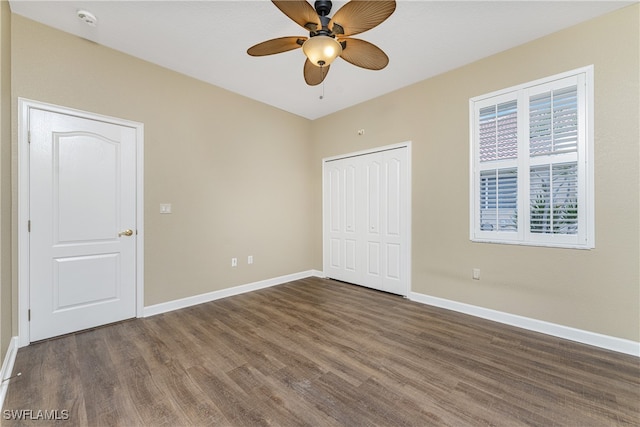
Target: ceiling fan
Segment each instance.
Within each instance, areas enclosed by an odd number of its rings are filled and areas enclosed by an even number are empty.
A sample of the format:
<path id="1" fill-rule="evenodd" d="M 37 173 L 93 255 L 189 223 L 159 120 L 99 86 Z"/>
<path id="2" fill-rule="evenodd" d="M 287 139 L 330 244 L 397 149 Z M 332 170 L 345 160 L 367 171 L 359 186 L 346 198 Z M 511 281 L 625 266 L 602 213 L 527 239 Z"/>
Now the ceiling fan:
<path id="1" fill-rule="evenodd" d="M 396 0 L 375 0 L 371 1 L 351 0 L 338 10 L 331 19 L 329 15 L 333 3 L 328 0 L 316 0 L 313 7 L 305 0 L 271 0 L 285 15 L 310 32 L 308 37 L 282 37 L 265 41 L 248 48 L 247 53 L 252 56 L 265 56 L 293 50 L 301 47 L 307 58 L 304 64 L 303 72 L 306 83 L 313 86 L 321 83 L 327 75 L 330 65 L 338 56 L 352 64 L 366 69 L 375 70 L 383 69 L 389 62 L 388 56 L 379 48 L 373 44 L 363 40 L 349 37 L 374 28 L 385 20 L 396 10 Z"/>

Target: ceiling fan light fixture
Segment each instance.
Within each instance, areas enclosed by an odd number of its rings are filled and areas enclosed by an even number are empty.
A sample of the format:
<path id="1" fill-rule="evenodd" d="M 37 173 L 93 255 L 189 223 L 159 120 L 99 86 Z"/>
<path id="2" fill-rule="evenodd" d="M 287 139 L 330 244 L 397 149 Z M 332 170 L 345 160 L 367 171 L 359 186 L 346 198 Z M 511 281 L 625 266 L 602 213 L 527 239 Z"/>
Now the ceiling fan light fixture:
<path id="1" fill-rule="evenodd" d="M 323 35 L 320 35 L 308 38 L 302 46 L 303 52 L 313 65 L 320 67 L 329 66 L 342 52 L 342 46 L 335 38 Z"/>

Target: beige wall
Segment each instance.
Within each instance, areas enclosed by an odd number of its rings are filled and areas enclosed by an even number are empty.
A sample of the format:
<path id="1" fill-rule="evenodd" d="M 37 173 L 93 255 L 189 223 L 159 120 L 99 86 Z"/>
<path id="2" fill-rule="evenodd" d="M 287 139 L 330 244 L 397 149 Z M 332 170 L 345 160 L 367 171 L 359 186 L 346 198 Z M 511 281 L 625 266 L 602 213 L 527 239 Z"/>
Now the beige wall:
<path id="1" fill-rule="evenodd" d="M 321 158 L 397 142 L 412 141 L 413 291 L 632 340 L 639 341 L 640 267 L 639 132 L 638 127 L 639 7 L 635 5 L 312 122 L 61 32 L 13 14 L 11 23 L 13 134 L 13 153 L 16 153 L 17 96 L 144 122 L 145 126 L 145 306 L 322 266 L 321 203 Z M 596 250 L 586 251 L 471 243 L 469 239 L 468 98 L 575 68 L 595 64 L 596 118 Z M 158 204 L 173 203 L 173 215 L 159 215 Z M 482 268 L 482 280 L 471 281 L 471 268 Z M 238 256 L 241 266 L 232 270 L 229 258 Z M 256 257 L 253 267 L 245 264 L 247 254 Z M 13 334 L 17 333 L 17 314 L 13 312 Z M 331 127 L 331 138 L 320 138 Z M 367 130 L 364 136 L 355 135 L 359 128 Z M 18 283 L 13 273 L 14 292 Z"/>
<path id="2" fill-rule="evenodd" d="M 13 334 L 12 329 L 12 302 L 11 265 L 12 261 L 11 248 L 11 143 L 11 14 L 8 2 L 0 0 L 0 360 L 3 360 L 11 338 Z"/>
<path id="3" fill-rule="evenodd" d="M 640 342 L 640 297 L 639 128 L 639 6 L 635 5 L 482 60 L 313 122 L 315 183 L 315 269 L 322 266 L 321 237 L 321 158 L 397 142 L 412 141 L 412 291 Z M 595 148 L 596 248 L 590 251 L 473 243 L 469 239 L 469 98 L 590 64 L 595 65 Z M 472 268 L 481 268 L 481 281 L 471 280 Z M 322 129 L 331 128 L 331 138 L 322 139 Z M 365 135 L 357 136 L 356 130 L 365 128 Z"/>
<path id="4" fill-rule="evenodd" d="M 311 269 L 312 264 L 310 145 L 309 139 L 310 121 L 34 22 L 14 14 L 12 22 L 14 109 L 18 96 L 142 122 L 145 130 L 145 306 Z M 173 215 L 159 215 L 159 203 L 172 203 Z M 231 268 L 231 257 L 239 257 L 239 267 Z M 246 265 L 247 255 L 254 255 L 254 265 Z M 17 121 L 14 113 L 14 132 Z"/>

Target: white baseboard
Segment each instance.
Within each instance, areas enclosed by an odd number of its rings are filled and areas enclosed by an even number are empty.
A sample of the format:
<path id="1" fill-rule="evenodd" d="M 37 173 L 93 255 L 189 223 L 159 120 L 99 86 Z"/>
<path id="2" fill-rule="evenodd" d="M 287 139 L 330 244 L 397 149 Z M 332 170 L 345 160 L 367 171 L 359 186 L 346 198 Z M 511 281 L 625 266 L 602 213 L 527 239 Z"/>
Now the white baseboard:
<path id="1" fill-rule="evenodd" d="M 193 296 L 145 307 L 143 311 L 143 317 L 147 317 L 184 308 L 248 292 L 282 284 L 293 281 L 309 277 L 323 277 L 322 272 L 315 270 L 309 270 L 302 272 L 296 273 L 251 283 L 211 292 Z"/>
<path id="2" fill-rule="evenodd" d="M 633 341 L 609 336 L 552 323 L 494 310 L 423 294 L 412 292 L 408 295 L 410 300 L 462 313 L 537 332 L 618 352 L 640 357 L 640 342 Z"/>
<path id="3" fill-rule="evenodd" d="M 0 372 L 0 378 L 2 381 L 0 385 L 0 408 L 4 407 L 3 406 L 5 397 L 7 392 L 8 386 L 11 380 L 6 380 L 11 377 L 11 375 L 15 361 L 18 349 L 18 338 L 19 337 L 15 336 L 11 338 Z"/>

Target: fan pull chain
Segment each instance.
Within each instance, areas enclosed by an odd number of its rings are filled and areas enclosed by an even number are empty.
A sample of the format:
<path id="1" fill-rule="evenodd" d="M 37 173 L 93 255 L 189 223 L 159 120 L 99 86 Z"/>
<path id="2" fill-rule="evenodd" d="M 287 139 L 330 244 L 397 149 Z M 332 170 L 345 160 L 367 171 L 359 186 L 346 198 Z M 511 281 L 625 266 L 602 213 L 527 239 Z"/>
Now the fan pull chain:
<path id="1" fill-rule="evenodd" d="M 321 69 L 322 79 L 322 92 L 319 98 L 321 100 L 323 100 L 324 99 L 325 91 L 324 76 L 325 78 L 324 71 L 324 67 L 322 66 L 319 68 Z"/>

